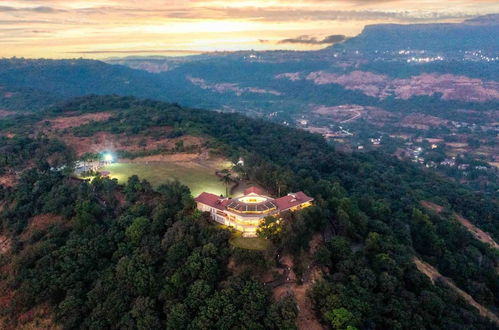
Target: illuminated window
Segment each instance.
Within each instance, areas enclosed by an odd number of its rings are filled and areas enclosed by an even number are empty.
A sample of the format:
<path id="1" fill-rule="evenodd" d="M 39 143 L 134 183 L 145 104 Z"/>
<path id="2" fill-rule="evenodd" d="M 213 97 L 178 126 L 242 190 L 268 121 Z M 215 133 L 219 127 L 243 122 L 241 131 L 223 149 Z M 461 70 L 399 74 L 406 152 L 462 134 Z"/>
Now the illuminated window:
<path id="1" fill-rule="evenodd" d="M 265 202 L 267 199 L 263 197 L 258 196 L 252 196 L 250 197 L 244 197 L 240 198 L 240 200 L 241 202 L 250 204 L 261 203 Z"/>

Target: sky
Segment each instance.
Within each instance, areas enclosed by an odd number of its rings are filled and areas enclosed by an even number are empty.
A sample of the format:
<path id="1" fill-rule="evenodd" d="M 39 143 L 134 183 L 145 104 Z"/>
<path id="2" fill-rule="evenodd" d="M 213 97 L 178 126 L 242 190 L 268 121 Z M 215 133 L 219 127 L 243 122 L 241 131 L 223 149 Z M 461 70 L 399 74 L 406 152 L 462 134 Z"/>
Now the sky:
<path id="1" fill-rule="evenodd" d="M 439 1 L 419 0 L 250 0 L 246 1 L 196 0 L 24 0 L 11 1 L 0 0 L 0 57 L 55 58 L 72 58 L 76 57 L 101 58 L 136 54 L 183 55 L 214 51 L 287 49 L 298 50 L 319 49 L 360 33 L 365 25 L 383 23 L 402 23 L 459 22 L 475 16 L 491 13 L 499 13 L 499 0 L 443 0 Z"/>

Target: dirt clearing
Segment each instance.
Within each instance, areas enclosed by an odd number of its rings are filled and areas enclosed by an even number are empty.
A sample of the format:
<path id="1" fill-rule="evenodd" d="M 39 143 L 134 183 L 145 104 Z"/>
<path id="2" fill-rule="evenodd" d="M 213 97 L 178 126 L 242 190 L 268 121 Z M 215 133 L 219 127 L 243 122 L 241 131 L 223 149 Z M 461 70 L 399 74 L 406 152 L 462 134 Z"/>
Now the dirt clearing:
<path id="1" fill-rule="evenodd" d="M 99 153 L 103 151 L 116 151 L 118 150 L 132 152 L 149 151 L 161 148 L 168 149 L 173 149 L 178 142 L 182 141 L 184 148 L 203 145 L 205 140 L 203 138 L 191 136 L 184 136 L 177 138 L 152 138 L 154 137 L 139 134 L 132 136 L 128 136 L 124 134 L 112 134 L 108 132 L 99 132 L 90 137 L 80 137 L 69 134 L 65 134 L 59 137 L 75 151 L 79 157 L 86 153 Z"/>
<path id="2" fill-rule="evenodd" d="M 428 201 L 421 201 L 421 205 L 426 208 L 431 210 L 437 213 L 441 213 L 444 209 L 444 207 L 436 204 L 432 202 Z"/>
<path id="3" fill-rule="evenodd" d="M 499 246 L 489 234 L 477 227 L 468 220 L 462 216 L 454 212 L 454 216 L 458 222 L 462 224 L 474 237 L 482 242 L 487 244 L 491 246 L 496 249 L 499 249 Z M 421 201 L 420 204 L 424 207 L 437 213 L 441 213 L 445 208 L 432 202 L 428 201 Z"/>
<path id="4" fill-rule="evenodd" d="M 47 214 L 41 214 L 31 218 L 27 227 L 20 237 L 24 240 L 27 240 L 36 231 L 42 231 L 46 229 L 50 226 L 54 224 L 63 222 L 63 218 L 59 215 Z"/>
<path id="5" fill-rule="evenodd" d="M 15 324 L 11 322 L 8 322 L 7 318 L 0 318 L 0 328 L 7 330 L 36 330 L 40 329 L 49 330 L 59 330 L 63 328 L 55 323 L 52 310 L 48 305 L 44 304 L 44 305 L 37 306 L 26 312 L 20 314 Z"/>
<path id="6" fill-rule="evenodd" d="M 494 248 L 499 249 L 499 246 L 493 239 L 489 234 L 483 231 L 471 223 L 470 221 L 458 214 L 455 214 L 455 219 L 468 229 L 468 231 L 472 233 L 475 238 L 487 244 L 488 244 Z"/>
<path id="7" fill-rule="evenodd" d="M 48 120 L 50 128 L 58 130 L 62 130 L 64 129 L 78 127 L 87 124 L 91 122 L 96 122 L 105 121 L 109 119 L 113 114 L 109 112 L 100 112 L 98 113 L 94 113 L 75 116 L 64 116 L 58 117 Z M 44 125 L 45 121 L 41 124 Z"/>
<path id="8" fill-rule="evenodd" d="M 313 306 L 308 293 L 310 289 L 316 281 L 322 278 L 322 272 L 317 266 L 309 265 L 302 278 L 302 284 L 299 285 L 297 275 L 294 273 L 293 268 L 294 264 L 293 259 L 290 255 L 283 255 L 279 262 L 284 268 L 284 272 L 285 280 L 283 284 L 274 288 L 273 295 L 275 300 L 279 300 L 289 295 L 294 295 L 298 309 L 297 325 L 299 329 L 306 330 L 316 330 L 327 329 L 319 321 L 313 309 Z M 314 253 L 323 242 L 321 235 L 315 235 L 309 243 L 309 254 Z"/>
<path id="9" fill-rule="evenodd" d="M 0 254 L 4 254 L 8 252 L 10 250 L 11 246 L 11 241 L 8 237 L 0 235 Z"/>
<path id="10" fill-rule="evenodd" d="M 321 330 L 325 328 L 318 320 L 312 307 L 312 303 L 308 295 L 309 290 L 313 284 L 320 276 L 320 272 L 312 270 L 310 278 L 301 285 L 296 283 L 296 276 L 290 268 L 287 277 L 288 281 L 273 290 L 273 295 L 275 300 L 279 300 L 289 295 L 293 295 L 296 301 L 298 311 L 297 324 L 299 329 L 306 330 Z"/>
<path id="11" fill-rule="evenodd" d="M 149 156 L 130 159 L 123 159 L 119 161 L 129 163 L 138 163 L 171 162 L 187 163 L 200 161 L 200 155 L 192 153 L 179 153 L 175 154 L 153 155 Z"/>
<path id="12" fill-rule="evenodd" d="M 16 115 L 16 112 L 4 110 L 0 110 L 0 118 L 4 118 L 10 116 Z"/>
<path id="13" fill-rule="evenodd" d="M 423 130 L 427 130 L 431 127 L 436 127 L 444 124 L 448 121 L 442 119 L 438 117 L 426 115 L 418 113 L 411 113 L 403 118 L 403 119 L 400 123 L 400 127 L 414 128 Z"/>
<path id="14" fill-rule="evenodd" d="M 12 187 L 17 183 L 17 179 L 15 175 L 13 174 L 7 174 L 0 176 L 0 185 L 2 185 L 8 187 Z"/>

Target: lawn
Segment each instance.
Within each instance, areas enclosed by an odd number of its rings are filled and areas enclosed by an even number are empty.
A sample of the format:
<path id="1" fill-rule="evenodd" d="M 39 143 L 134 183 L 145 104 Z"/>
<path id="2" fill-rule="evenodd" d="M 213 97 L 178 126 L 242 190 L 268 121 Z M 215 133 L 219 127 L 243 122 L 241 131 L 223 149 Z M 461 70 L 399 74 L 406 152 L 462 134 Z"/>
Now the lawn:
<path id="1" fill-rule="evenodd" d="M 106 166 L 101 170 L 110 171 L 110 178 L 116 178 L 121 183 L 126 183 L 127 179 L 134 174 L 139 176 L 140 179 L 147 179 L 155 188 L 171 180 L 177 179 L 182 183 L 189 187 L 193 196 L 197 196 L 202 192 L 208 192 L 219 195 L 225 193 L 225 186 L 215 174 L 215 168 L 192 162 L 188 163 L 163 162 L 159 163 L 117 163 Z"/>
<path id="2" fill-rule="evenodd" d="M 236 234 L 235 236 L 230 239 L 230 244 L 231 244 L 236 247 L 244 249 L 253 250 L 263 251 L 268 249 L 270 245 L 270 243 L 267 239 L 259 238 L 246 238 Z"/>
<path id="3" fill-rule="evenodd" d="M 270 246 L 270 241 L 266 239 L 262 238 L 249 238 L 243 237 L 241 232 L 235 231 L 233 228 L 217 223 L 212 224 L 217 228 L 221 230 L 231 230 L 232 234 L 229 243 L 233 246 L 239 248 L 250 250 L 254 250 L 261 251 L 267 250 Z"/>

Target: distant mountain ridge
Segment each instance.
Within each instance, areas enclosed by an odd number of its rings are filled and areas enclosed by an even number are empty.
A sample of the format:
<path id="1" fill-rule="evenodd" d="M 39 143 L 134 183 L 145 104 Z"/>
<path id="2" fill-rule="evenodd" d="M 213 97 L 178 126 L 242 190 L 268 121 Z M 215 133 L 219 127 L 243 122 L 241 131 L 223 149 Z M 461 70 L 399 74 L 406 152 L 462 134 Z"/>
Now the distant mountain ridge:
<path id="1" fill-rule="evenodd" d="M 493 25 L 498 25 L 499 23 L 499 14 L 490 14 L 481 16 L 469 19 L 463 22 L 466 24 L 474 24 Z"/>
<path id="2" fill-rule="evenodd" d="M 349 39 L 343 43 L 332 46 L 328 49 L 340 50 L 392 51 L 405 49 L 439 51 L 471 51 L 475 50 L 494 51 L 499 51 L 499 42 L 496 41 L 499 34 L 499 14 L 493 14 L 478 17 L 459 23 L 412 24 L 405 25 L 399 24 L 383 24 L 369 25 L 365 27 L 362 33 L 355 37 Z"/>

